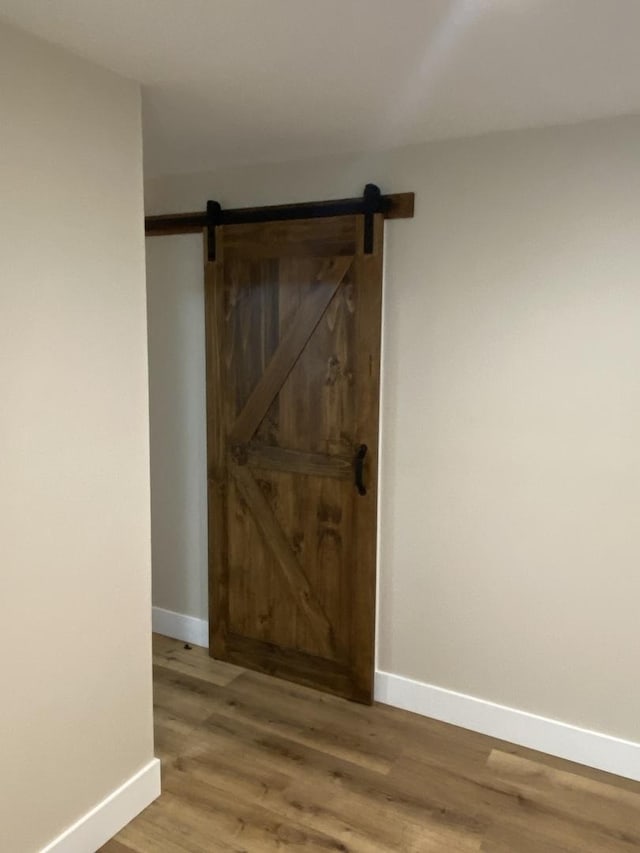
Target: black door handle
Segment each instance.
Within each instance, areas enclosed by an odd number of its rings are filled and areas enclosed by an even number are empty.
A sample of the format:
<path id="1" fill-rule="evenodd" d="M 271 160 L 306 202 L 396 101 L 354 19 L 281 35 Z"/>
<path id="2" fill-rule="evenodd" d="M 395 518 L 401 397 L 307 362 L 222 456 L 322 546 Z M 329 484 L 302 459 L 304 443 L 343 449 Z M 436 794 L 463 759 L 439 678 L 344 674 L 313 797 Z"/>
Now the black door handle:
<path id="1" fill-rule="evenodd" d="M 357 450 L 354 462 L 355 480 L 355 485 L 359 494 L 362 496 L 366 495 L 367 491 L 363 481 L 363 471 L 364 461 L 368 448 L 366 444 L 361 444 Z"/>

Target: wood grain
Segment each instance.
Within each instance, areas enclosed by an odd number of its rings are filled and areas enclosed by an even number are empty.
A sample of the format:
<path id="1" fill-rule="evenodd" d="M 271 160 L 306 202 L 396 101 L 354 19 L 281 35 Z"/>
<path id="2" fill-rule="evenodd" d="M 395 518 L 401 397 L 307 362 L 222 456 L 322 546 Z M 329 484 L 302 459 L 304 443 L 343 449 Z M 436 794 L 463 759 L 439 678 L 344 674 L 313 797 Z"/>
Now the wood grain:
<path id="1" fill-rule="evenodd" d="M 176 642 L 155 636 L 154 641 L 154 684 L 156 741 L 163 763 L 163 795 L 101 849 L 101 853 L 254 853 L 285 850 L 334 851 L 350 853 L 636 853 L 640 850 L 640 784 L 383 705 L 360 705 L 265 675 L 229 667 L 227 684 L 218 684 L 221 664 L 206 657 L 204 650 L 176 648 Z M 181 658 L 191 675 L 174 669 L 178 650 Z M 196 663 L 187 661 L 193 651 Z"/>
<path id="2" fill-rule="evenodd" d="M 227 662 L 212 660 L 205 649 L 195 646 L 188 648 L 180 641 L 159 636 L 155 642 L 153 660 L 154 664 L 161 665 L 182 674 L 194 676 L 220 686 L 224 686 L 234 679 L 241 671 Z"/>
<path id="3" fill-rule="evenodd" d="M 364 256 L 363 216 L 350 215 L 312 220 L 282 221 L 220 226 L 216 231 L 217 262 L 207 265 L 207 389 L 210 451 L 209 465 L 210 535 L 210 643 L 212 656 L 370 703 L 373 684 L 372 653 L 375 618 L 377 438 L 380 310 L 382 279 L 383 217 L 376 216 L 374 253 Z M 372 446 L 366 472 L 371 495 L 360 499 L 354 485 L 354 455 L 365 438 Z"/>
<path id="4" fill-rule="evenodd" d="M 278 447 L 255 443 L 250 443 L 245 449 L 247 463 L 254 468 L 342 479 L 352 481 L 353 477 L 353 462 L 351 458 L 335 455 L 306 452 L 298 450 L 290 450 Z"/>
<path id="5" fill-rule="evenodd" d="M 276 564 L 281 571 L 291 595 L 297 605 L 304 613 L 321 650 L 327 656 L 332 656 L 334 652 L 334 643 L 331 625 L 282 529 L 275 518 L 267 500 L 248 469 L 230 462 L 229 469 L 264 539 L 265 546 L 272 551 Z"/>
<path id="6" fill-rule="evenodd" d="M 280 678 L 294 681 L 299 684 L 324 690 L 328 693 L 362 702 L 367 702 L 367 694 L 358 694 L 354 685 L 350 668 L 345 664 L 337 661 L 300 651 L 281 647 L 268 642 L 230 633 L 227 638 L 228 659 L 239 666 L 247 666 L 255 669 L 257 663 L 259 671 Z"/>
<path id="7" fill-rule="evenodd" d="M 208 524 L 209 613 L 216 613 L 216 619 L 209 619 L 209 647 L 212 654 L 224 658 L 224 638 L 228 629 L 228 599 L 229 593 L 227 523 L 228 477 L 226 472 L 227 418 L 229 387 L 222 346 L 226 326 L 223 281 L 223 252 L 220 247 L 217 262 L 205 264 L 205 330 L 206 368 Z"/>
<path id="8" fill-rule="evenodd" d="M 225 256 L 229 259 L 268 259 L 284 257 L 350 257 L 355 253 L 356 220 L 362 217 L 350 216 L 339 216 L 323 219 L 306 219 L 224 225 Z"/>
<path id="9" fill-rule="evenodd" d="M 287 333 L 281 339 L 277 349 L 232 427 L 230 437 L 232 443 L 244 443 L 250 441 L 278 392 L 296 363 L 309 338 L 320 321 L 352 262 L 352 257 L 336 257 L 329 260 L 318 275 L 318 280 L 302 304 Z"/>
<path id="10" fill-rule="evenodd" d="M 374 216 L 374 231 L 373 252 L 365 255 L 361 248 L 354 262 L 356 290 L 355 333 L 355 373 L 357 380 L 355 387 L 355 429 L 358 444 L 364 444 L 368 448 L 364 463 L 364 480 L 367 491 L 365 495 L 357 497 L 358 510 L 355 516 L 354 549 L 351 575 L 352 595 L 358 597 L 359 605 L 352 613 L 350 644 L 352 654 L 354 678 L 362 690 L 373 683 L 375 650 L 375 623 L 366 615 L 376 608 L 377 498 L 380 363 L 382 304 L 382 287 L 372 287 L 372 283 L 382 280 L 383 262 L 384 221 L 381 214 Z M 364 223 L 361 219 L 358 225 L 358 246 L 362 248 Z"/>

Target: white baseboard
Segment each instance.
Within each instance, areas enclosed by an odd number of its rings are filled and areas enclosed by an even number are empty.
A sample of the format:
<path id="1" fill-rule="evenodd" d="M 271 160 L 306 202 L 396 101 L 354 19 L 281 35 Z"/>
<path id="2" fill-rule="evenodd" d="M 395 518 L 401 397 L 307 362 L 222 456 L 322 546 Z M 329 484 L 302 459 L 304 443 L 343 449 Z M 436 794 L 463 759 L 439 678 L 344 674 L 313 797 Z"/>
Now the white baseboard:
<path id="1" fill-rule="evenodd" d="M 208 621 L 187 615 L 153 606 L 152 611 L 152 623 L 153 631 L 193 645 L 201 646 L 207 648 L 209 644 L 208 629 Z"/>
<path id="2" fill-rule="evenodd" d="M 631 742 L 483 700 L 378 670 L 375 677 L 375 700 L 487 735 L 631 779 L 640 781 L 640 743 Z"/>
<path id="3" fill-rule="evenodd" d="M 40 853 L 93 853 L 102 846 L 160 795 L 160 760 L 155 758 L 139 771 L 45 847 Z"/>

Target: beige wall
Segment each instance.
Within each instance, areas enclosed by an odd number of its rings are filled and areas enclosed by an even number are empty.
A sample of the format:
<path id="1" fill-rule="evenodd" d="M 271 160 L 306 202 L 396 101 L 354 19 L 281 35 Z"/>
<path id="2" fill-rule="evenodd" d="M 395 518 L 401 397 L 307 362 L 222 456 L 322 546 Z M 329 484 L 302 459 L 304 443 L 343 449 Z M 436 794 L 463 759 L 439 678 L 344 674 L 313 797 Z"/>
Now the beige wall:
<path id="1" fill-rule="evenodd" d="M 0 633 L 2 652 L 0 712 L 0 851 L 32 853 L 54 838 L 153 758 L 150 664 L 150 561 L 147 386 L 140 110 L 138 86 L 0 25 L 0 557 Z"/>
<path id="2" fill-rule="evenodd" d="M 153 602 L 156 607 L 207 619 L 207 525 L 206 452 L 205 376 L 202 241 L 200 235 L 179 235 L 161 239 L 147 238 L 147 298 L 149 323 L 150 401 Z"/>
<path id="3" fill-rule="evenodd" d="M 231 207 L 356 195 L 367 181 L 377 181 L 386 191 L 417 191 L 415 220 L 387 223 L 384 331 L 378 664 L 383 670 L 631 740 L 640 740 L 640 687 L 637 680 L 640 583 L 640 286 L 640 118 L 515 133 L 414 147 L 379 155 L 239 169 L 149 181 L 147 188 L 147 212 L 202 209 L 208 197 Z M 185 253 L 172 260 L 174 279 L 181 263 L 195 276 Z M 153 269 L 162 249 L 158 238 L 148 246 Z M 178 387 L 165 385 L 167 412 Z M 188 562 L 173 569 L 187 576 L 192 567 Z M 157 577 L 157 595 L 170 606 Z M 161 523 L 171 525 L 170 510 Z M 201 335 L 200 319 L 192 332 Z"/>

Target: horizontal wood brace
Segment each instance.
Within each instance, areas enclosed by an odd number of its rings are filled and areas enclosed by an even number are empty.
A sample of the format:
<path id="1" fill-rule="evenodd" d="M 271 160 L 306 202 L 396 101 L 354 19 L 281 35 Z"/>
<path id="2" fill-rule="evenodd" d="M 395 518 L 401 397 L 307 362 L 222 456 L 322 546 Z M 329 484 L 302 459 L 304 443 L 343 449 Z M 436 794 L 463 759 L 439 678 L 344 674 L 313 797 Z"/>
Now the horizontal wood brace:
<path id="1" fill-rule="evenodd" d="M 255 468 L 294 473 L 306 475 L 330 477 L 349 481 L 353 476 L 353 463 L 350 458 L 342 456 L 288 449 L 256 443 L 251 443 L 244 446 L 240 452 L 244 462 Z"/>

